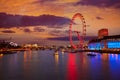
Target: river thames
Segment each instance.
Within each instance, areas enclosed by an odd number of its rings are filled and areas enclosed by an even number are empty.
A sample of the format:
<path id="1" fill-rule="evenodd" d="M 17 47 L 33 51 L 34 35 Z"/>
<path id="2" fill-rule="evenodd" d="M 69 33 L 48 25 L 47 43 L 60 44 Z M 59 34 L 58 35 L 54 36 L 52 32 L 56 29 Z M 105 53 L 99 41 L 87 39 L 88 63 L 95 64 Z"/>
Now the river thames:
<path id="1" fill-rule="evenodd" d="M 28 51 L 18 51 L 17 53 L 13 54 L 1 55 L 0 58 L 0 80 L 120 80 L 120 54 L 112 54 L 106 53 L 100 54 L 101 53 L 96 53 L 95 52 L 96 56 L 88 56 L 86 52 L 72 53 L 70 53 L 58 51 L 58 55 L 54 55 L 55 51 L 53 50 L 30 50 Z"/>

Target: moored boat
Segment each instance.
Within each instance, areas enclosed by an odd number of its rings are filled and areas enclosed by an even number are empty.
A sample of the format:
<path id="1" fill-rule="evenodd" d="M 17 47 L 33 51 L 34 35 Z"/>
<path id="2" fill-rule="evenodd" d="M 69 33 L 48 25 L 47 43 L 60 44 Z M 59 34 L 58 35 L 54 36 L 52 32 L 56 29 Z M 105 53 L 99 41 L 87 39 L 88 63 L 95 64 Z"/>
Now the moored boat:
<path id="1" fill-rule="evenodd" d="M 97 55 L 93 53 L 89 53 L 86 55 L 91 56 L 95 56 Z"/>

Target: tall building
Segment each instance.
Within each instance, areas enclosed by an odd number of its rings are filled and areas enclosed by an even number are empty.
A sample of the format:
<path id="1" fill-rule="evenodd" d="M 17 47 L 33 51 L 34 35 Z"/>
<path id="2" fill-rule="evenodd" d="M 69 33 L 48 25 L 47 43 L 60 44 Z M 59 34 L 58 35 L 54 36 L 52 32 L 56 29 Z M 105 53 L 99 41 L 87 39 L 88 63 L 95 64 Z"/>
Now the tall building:
<path id="1" fill-rule="evenodd" d="M 98 37 L 99 39 L 105 37 L 103 36 L 108 36 L 108 29 L 104 28 L 102 30 L 101 28 L 98 32 Z"/>

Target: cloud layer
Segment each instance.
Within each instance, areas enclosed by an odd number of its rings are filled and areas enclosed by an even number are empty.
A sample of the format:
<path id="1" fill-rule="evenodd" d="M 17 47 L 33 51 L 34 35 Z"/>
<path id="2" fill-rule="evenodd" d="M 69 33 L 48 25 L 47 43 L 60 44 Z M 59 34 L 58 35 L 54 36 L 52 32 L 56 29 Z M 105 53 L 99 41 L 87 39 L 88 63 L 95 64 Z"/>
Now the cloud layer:
<path id="1" fill-rule="evenodd" d="M 23 27 L 30 26 L 45 26 L 55 28 L 61 28 L 63 24 L 64 25 L 69 24 L 70 20 L 71 19 L 63 17 L 51 15 L 46 15 L 36 16 L 38 17 L 34 16 L 26 16 L 16 15 L 12 15 L 4 13 L 0 13 L 0 27 L 6 28 L 17 27 L 21 27 L 25 26 Z"/>
<path id="2" fill-rule="evenodd" d="M 15 33 L 15 31 L 9 30 L 4 30 L 0 32 L 7 33 Z"/>
<path id="3" fill-rule="evenodd" d="M 103 20 L 103 18 L 99 16 L 97 16 L 96 19 L 101 20 Z"/>
<path id="4" fill-rule="evenodd" d="M 120 0 L 81 0 L 75 4 L 78 5 L 90 5 L 100 7 L 111 7 L 120 8 Z"/>
<path id="5" fill-rule="evenodd" d="M 39 27 L 35 27 L 34 30 L 36 32 L 44 32 L 46 30 Z"/>
<path id="6" fill-rule="evenodd" d="M 69 36 L 64 36 L 66 37 L 58 37 L 52 38 L 48 38 L 48 40 L 52 40 L 63 41 L 69 41 Z M 86 38 L 84 39 L 89 40 L 97 38 L 97 36 L 86 36 Z M 74 41 L 78 41 L 78 37 L 74 37 L 76 36 L 72 37 Z"/>

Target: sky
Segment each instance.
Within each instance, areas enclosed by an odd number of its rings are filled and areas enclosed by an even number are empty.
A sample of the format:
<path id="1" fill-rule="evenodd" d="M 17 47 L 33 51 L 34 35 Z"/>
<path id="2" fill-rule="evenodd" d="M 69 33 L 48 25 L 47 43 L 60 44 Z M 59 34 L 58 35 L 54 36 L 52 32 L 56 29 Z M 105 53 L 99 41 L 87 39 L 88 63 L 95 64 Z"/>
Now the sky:
<path id="1" fill-rule="evenodd" d="M 67 36 L 69 36 L 68 32 L 70 23 L 72 18 L 74 14 L 78 13 L 82 14 L 85 20 L 87 26 L 86 29 L 86 35 L 89 36 L 97 36 L 99 30 L 103 28 L 107 28 L 109 32 L 109 35 L 119 35 L 120 33 L 120 0 L 21 0 L 0 0 L 0 39 L 12 40 L 14 41 L 27 43 L 25 42 L 36 42 L 42 40 L 42 41 L 51 39 L 51 38 L 55 39 Z M 77 24 L 73 24 L 72 28 L 73 27 L 77 26 L 77 28 L 81 33 L 82 31 L 82 24 L 80 19 Z"/>

